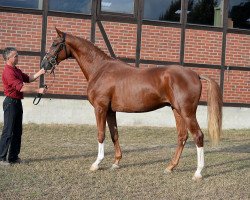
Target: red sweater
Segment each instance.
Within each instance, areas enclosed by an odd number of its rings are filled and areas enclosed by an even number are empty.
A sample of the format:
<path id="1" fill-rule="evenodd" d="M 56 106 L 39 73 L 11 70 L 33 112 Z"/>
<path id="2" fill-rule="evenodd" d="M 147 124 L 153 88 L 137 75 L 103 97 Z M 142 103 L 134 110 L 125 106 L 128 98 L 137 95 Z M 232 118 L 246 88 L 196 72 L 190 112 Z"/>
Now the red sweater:
<path id="1" fill-rule="evenodd" d="M 5 65 L 2 75 L 2 79 L 4 90 L 4 92 L 5 96 L 6 96 L 17 99 L 23 99 L 23 92 L 20 92 L 20 91 L 23 86 L 23 82 L 28 83 L 29 83 L 29 76 L 16 67 L 8 66 L 10 65 Z"/>

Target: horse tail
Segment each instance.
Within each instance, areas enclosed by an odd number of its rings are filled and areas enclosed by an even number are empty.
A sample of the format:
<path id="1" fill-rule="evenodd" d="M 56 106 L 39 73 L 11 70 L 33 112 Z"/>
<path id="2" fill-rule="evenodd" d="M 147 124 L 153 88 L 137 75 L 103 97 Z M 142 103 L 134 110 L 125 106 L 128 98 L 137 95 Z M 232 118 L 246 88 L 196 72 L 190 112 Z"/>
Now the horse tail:
<path id="1" fill-rule="evenodd" d="M 222 130 L 222 96 L 219 85 L 212 79 L 208 77 L 204 76 L 200 76 L 200 78 L 205 80 L 209 82 L 208 87 L 207 98 L 208 112 L 208 130 L 212 143 L 212 145 L 218 145 L 220 138 Z"/>

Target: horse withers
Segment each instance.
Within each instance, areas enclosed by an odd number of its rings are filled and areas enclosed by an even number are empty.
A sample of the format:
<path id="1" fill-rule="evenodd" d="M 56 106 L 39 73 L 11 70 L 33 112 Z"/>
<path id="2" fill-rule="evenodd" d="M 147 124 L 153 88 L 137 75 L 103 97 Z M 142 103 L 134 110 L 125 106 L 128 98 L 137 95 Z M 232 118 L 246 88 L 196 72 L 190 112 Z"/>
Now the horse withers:
<path id="1" fill-rule="evenodd" d="M 94 108 L 98 132 L 98 153 L 96 161 L 92 165 L 90 170 L 94 171 L 99 169 L 99 165 L 104 158 L 104 146 L 106 122 L 108 124 L 115 151 L 115 160 L 112 169 L 119 168 L 119 163 L 122 157 L 122 154 L 118 138 L 118 131 L 116 117 L 116 112 L 127 112 L 131 113 L 152 111 L 165 106 L 171 106 L 176 120 L 176 124 L 178 135 L 178 142 L 176 151 L 171 161 L 166 168 L 164 172 L 171 172 L 178 164 L 183 149 L 187 140 L 189 131 L 192 135 L 197 148 L 197 169 L 193 177 L 194 180 L 202 178 L 201 172 L 204 166 L 204 153 L 203 146 L 204 136 L 200 128 L 196 118 L 196 111 L 201 96 L 202 86 L 201 79 L 208 81 L 208 130 L 213 144 L 218 144 L 220 137 L 222 122 L 222 98 L 219 86 L 214 80 L 208 77 L 200 75 L 189 69 L 181 66 L 175 65 L 164 67 L 136 68 L 119 60 L 112 58 L 88 40 L 64 33 L 56 29 L 58 36 L 54 40 L 52 45 L 42 61 L 41 66 L 46 70 L 54 70 L 55 66 L 67 58 L 72 57 L 76 60 L 87 80 L 88 84 L 87 93 L 89 101 Z"/>

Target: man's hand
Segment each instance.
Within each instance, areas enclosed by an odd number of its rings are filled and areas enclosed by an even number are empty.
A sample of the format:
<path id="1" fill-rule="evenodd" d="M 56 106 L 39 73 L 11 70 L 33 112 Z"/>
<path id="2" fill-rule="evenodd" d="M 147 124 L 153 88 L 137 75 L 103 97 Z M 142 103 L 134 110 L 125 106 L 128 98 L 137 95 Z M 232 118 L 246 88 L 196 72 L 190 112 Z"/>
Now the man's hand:
<path id="1" fill-rule="evenodd" d="M 45 68 L 43 68 L 39 70 L 36 74 L 29 76 L 29 82 L 33 82 L 34 81 L 43 74 L 44 74 L 47 72 L 43 69 Z"/>
<path id="2" fill-rule="evenodd" d="M 36 96 L 33 101 L 34 106 L 35 105 L 38 105 L 41 99 L 43 94 L 46 92 L 47 88 L 47 87 L 45 84 L 43 88 L 41 88 L 37 89 L 38 94 Z"/>
<path id="3" fill-rule="evenodd" d="M 38 72 L 39 74 L 39 76 L 46 73 L 45 69 L 43 68 Z"/>
<path id="4" fill-rule="evenodd" d="M 38 93 L 43 94 L 46 92 L 47 88 L 45 86 L 44 88 L 40 88 L 38 89 Z"/>

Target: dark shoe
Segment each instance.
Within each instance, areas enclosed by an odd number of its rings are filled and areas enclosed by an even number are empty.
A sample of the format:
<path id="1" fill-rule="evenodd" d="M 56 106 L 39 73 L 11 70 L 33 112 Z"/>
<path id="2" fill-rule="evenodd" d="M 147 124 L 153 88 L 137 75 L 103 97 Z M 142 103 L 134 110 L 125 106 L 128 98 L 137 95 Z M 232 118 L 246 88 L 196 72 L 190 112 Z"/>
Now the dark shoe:
<path id="1" fill-rule="evenodd" d="M 17 159 L 13 161 L 9 161 L 11 165 L 12 164 L 18 164 L 22 163 L 22 160 L 19 158 L 17 158 Z"/>
<path id="2" fill-rule="evenodd" d="M 0 161 L 0 166 L 9 166 L 11 164 L 9 162 L 5 161 L 1 160 L 3 161 Z"/>

